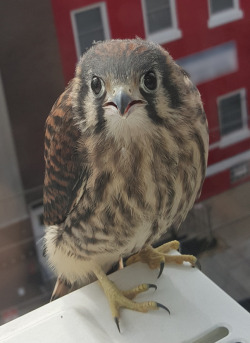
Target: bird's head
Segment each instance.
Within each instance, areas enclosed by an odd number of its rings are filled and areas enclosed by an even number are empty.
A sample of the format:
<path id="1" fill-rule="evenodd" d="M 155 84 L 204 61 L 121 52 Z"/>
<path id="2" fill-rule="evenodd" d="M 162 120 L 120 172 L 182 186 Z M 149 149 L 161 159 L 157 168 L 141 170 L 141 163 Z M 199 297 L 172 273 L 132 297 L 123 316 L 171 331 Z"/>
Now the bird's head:
<path id="1" fill-rule="evenodd" d="M 157 125 L 161 124 L 164 117 L 168 111 L 168 108 L 175 107 L 181 98 L 175 79 L 177 66 L 167 52 L 157 44 L 139 39 L 132 40 L 114 40 L 102 42 L 95 45 L 84 54 L 78 64 L 74 81 L 73 96 L 73 103 L 77 119 L 81 130 L 91 130 L 96 133 L 105 132 L 116 137 L 130 136 L 134 137 L 157 130 Z"/>

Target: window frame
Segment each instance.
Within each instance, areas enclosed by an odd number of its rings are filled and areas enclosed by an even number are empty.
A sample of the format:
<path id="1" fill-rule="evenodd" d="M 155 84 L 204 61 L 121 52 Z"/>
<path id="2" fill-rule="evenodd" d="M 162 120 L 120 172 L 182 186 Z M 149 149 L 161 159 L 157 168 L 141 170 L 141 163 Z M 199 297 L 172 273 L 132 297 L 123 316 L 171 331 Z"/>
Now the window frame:
<path id="1" fill-rule="evenodd" d="M 178 27 L 178 21 L 176 7 L 175 0 L 169 0 L 171 13 L 172 23 L 173 23 L 171 28 L 168 28 L 152 33 L 149 32 L 149 28 L 147 16 L 146 0 L 141 0 L 144 25 L 146 37 L 147 40 L 151 40 L 157 43 L 162 44 L 170 42 L 181 38 L 182 36 L 182 32 Z"/>
<path id="2" fill-rule="evenodd" d="M 99 7 L 102 21 L 103 27 L 104 36 L 105 40 L 110 39 L 111 36 L 110 33 L 109 23 L 107 10 L 106 6 L 106 2 L 100 2 L 92 5 L 86 6 L 72 10 L 70 13 L 74 39 L 76 48 L 77 56 L 79 59 L 82 55 L 81 48 L 79 40 L 79 36 L 77 28 L 76 18 L 75 15 L 81 12 L 87 11 Z"/>
<path id="3" fill-rule="evenodd" d="M 211 0 L 208 0 L 209 17 L 208 24 L 208 28 L 212 28 L 226 24 L 240 19 L 243 18 L 243 11 L 240 9 L 239 4 L 239 0 L 233 0 L 233 7 L 234 8 L 225 10 L 219 13 L 213 14 L 211 10 Z"/>
<path id="4" fill-rule="evenodd" d="M 218 97 L 217 100 L 218 117 L 219 121 L 220 129 L 222 125 L 221 123 L 220 106 L 220 101 L 231 97 L 238 94 L 240 95 L 241 103 L 241 112 L 243 128 L 236 130 L 233 132 L 223 135 L 220 133 L 221 137 L 220 142 L 220 147 L 223 147 L 234 144 L 249 137 L 250 135 L 250 131 L 248 125 L 247 103 L 246 102 L 246 90 L 245 88 L 241 88 L 229 93 L 223 95 Z"/>

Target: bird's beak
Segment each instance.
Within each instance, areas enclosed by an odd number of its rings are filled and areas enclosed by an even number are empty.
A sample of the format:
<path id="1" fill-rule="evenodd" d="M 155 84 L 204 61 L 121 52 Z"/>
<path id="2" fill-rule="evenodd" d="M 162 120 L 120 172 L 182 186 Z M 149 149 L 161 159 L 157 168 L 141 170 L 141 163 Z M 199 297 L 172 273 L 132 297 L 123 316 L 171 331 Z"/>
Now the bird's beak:
<path id="1" fill-rule="evenodd" d="M 113 101 L 114 103 L 117 107 L 119 111 L 122 116 L 128 111 L 129 107 L 129 105 L 133 100 L 124 90 L 120 89 L 116 92 L 116 93 L 114 97 L 113 96 Z"/>
<path id="2" fill-rule="evenodd" d="M 127 91 L 122 88 L 120 88 L 116 90 L 112 98 L 105 102 L 103 106 L 106 107 L 110 107 L 112 106 L 116 108 L 121 116 L 124 117 L 132 106 L 136 104 L 144 104 L 147 102 L 143 100 L 136 100 L 131 97 L 128 93 Z"/>

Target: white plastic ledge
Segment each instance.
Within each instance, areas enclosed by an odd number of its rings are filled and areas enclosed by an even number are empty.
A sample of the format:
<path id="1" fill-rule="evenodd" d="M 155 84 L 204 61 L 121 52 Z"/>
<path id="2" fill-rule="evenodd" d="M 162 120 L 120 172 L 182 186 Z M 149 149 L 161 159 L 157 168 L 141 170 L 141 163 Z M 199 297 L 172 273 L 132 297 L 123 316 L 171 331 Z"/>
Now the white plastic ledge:
<path id="1" fill-rule="evenodd" d="M 167 306 L 172 311 L 170 315 L 162 309 L 144 314 L 122 309 L 120 323 L 121 333 L 119 333 L 112 319 L 107 301 L 98 283 L 96 282 L 42 307 L 0 327 L 0 343 L 61 343 L 84 342 L 93 343 L 97 342 L 108 343 L 122 342 L 127 343 L 141 342 L 202 343 L 212 342 L 229 343 L 235 342 L 250 343 L 250 314 L 199 271 L 188 264 L 182 266 L 168 265 L 159 279 L 157 279 L 158 270 L 151 271 L 146 264 L 137 263 L 109 276 L 121 289 L 127 289 L 144 282 L 157 284 L 158 288 L 156 291 L 150 290 L 138 296 L 136 300 L 141 301 L 154 300 Z"/>

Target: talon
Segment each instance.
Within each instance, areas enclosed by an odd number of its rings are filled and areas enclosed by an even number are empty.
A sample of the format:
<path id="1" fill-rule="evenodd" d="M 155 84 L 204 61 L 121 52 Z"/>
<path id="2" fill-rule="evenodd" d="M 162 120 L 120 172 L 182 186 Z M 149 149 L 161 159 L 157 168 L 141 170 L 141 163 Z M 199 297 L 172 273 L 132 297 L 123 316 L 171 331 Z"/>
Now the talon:
<path id="1" fill-rule="evenodd" d="M 191 266 L 194 268 L 197 267 L 201 272 L 201 265 L 199 261 L 198 260 L 197 258 L 195 265 Z"/>
<path id="2" fill-rule="evenodd" d="M 170 310 L 165 306 L 160 303 L 156 303 L 157 307 L 160 308 L 161 308 L 167 311 L 169 314 L 170 316 Z"/>
<path id="3" fill-rule="evenodd" d="M 160 264 L 160 270 L 157 278 L 160 278 L 160 275 L 161 277 L 165 264 L 163 260 Z"/>
<path id="4" fill-rule="evenodd" d="M 148 286 L 148 288 L 155 288 L 153 289 L 157 290 L 157 286 L 154 284 L 147 284 Z"/>
<path id="5" fill-rule="evenodd" d="M 120 334 L 120 330 L 119 321 L 118 317 L 115 317 L 114 319 L 119 332 Z"/>

